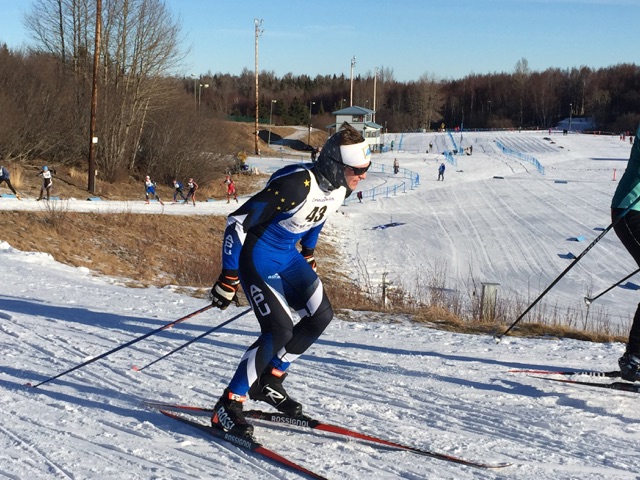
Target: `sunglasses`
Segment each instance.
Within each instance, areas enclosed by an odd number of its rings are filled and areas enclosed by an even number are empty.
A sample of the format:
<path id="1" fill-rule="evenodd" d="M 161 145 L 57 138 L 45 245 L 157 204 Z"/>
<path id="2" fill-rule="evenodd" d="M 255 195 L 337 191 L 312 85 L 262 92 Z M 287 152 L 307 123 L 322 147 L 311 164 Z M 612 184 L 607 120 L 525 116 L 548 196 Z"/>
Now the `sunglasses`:
<path id="1" fill-rule="evenodd" d="M 353 174 L 357 176 L 365 174 L 368 171 L 371 166 L 371 162 L 365 167 L 354 167 L 346 165 L 344 166 L 349 169 L 353 172 Z"/>
<path id="2" fill-rule="evenodd" d="M 353 173 L 356 176 L 365 174 L 369 169 L 371 166 L 371 162 L 365 167 L 353 167 L 345 164 L 331 157 L 326 157 L 330 160 L 346 168 L 350 169 Z"/>

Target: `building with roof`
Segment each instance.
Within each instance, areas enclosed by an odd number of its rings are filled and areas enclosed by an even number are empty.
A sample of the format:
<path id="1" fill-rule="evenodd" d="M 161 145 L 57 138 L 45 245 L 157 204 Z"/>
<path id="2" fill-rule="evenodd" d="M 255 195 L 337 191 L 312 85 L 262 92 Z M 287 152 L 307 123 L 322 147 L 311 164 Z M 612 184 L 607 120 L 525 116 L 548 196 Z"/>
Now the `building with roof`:
<path id="1" fill-rule="evenodd" d="M 335 117 L 335 123 L 327 126 L 330 135 L 336 131 L 339 126 L 346 122 L 360 132 L 369 145 L 371 152 L 378 152 L 382 149 L 381 138 L 383 127 L 373 121 L 375 111 L 358 106 L 351 106 L 332 112 Z"/>
<path id="2" fill-rule="evenodd" d="M 575 131 L 580 132 L 587 130 L 596 130 L 596 124 L 594 119 L 590 117 L 570 117 L 564 119 L 560 121 L 556 127 L 559 130 Z"/>

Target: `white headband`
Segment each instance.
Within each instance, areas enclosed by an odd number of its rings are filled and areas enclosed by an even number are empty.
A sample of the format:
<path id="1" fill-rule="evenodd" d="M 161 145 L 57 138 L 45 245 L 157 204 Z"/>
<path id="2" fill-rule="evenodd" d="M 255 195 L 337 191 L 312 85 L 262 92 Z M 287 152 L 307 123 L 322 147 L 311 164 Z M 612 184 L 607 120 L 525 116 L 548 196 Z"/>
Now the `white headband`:
<path id="1" fill-rule="evenodd" d="M 358 166 L 362 166 L 370 162 L 371 153 L 368 145 L 366 141 L 356 144 L 340 146 L 340 151 L 342 163 L 346 165 L 354 167 Z"/>

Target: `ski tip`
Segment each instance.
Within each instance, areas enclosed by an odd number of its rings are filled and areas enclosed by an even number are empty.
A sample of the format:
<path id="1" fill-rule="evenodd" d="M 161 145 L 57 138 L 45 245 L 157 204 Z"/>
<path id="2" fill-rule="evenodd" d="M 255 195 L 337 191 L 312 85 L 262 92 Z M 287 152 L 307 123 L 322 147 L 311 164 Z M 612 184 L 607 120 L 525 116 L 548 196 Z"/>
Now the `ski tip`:
<path id="1" fill-rule="evenodd" d="M 498 469 L 505 468 L 513 466 L 513 463 L 507 462 L 502 462 L 500 463 L 484 465 L 489 469 Z"/>
<path id="2" fill-rule="evenodd" d="M 162 408 L 158 408 L 158 412 L 167 417 L 182 421 L 188 422 L 186 419 L 175 413 L 170 411 L 164 410 Z"/>

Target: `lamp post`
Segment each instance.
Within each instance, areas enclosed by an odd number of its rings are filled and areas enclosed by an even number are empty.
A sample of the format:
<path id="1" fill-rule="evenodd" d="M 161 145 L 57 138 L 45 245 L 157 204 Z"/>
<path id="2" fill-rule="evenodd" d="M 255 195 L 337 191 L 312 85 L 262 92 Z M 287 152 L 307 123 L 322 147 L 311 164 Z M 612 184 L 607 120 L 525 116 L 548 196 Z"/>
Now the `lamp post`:
<path id="1" fill-rule="evenodd" d="M 277 100 L 271 100 L 270 111 L 269 129 L 268 142 L 268 146 L 270 147 L 271 130 L 272 122 L 272 117 L 273 107 L 274 103 L 277 103 Z"/>
<path id="2" fill-rule="evenodd" d="M 308 136 L 308 145 L 310 145 L 311 124 L 311 119 L 312 113 L 311 108 L 312 110 L 312 105 L 316 103 L 317 102 L 314 102 L 310 101 L 309 106 L 309 117 Z"/>
<path id="3" fill-rule="evenodd" d="M 200 108 L 202 91 L 202 88 L 208 88 L 209 86 L 209 84 L 204 84 L 200 83 L 199 85 L 198 92 L 198 109 Z"/>
<path id="4" fill-rule="evenodd" d="M 356 64 L 356 58 L 357 57 L 353 56 L 351 61 L 350 80 L 351 87 L 350 92 L 350 106 L 353 106 L 353 73 L 354 67 Z"/>
<path id="5" fill-rule="evenodd" d="M 343 107 L 344 102 L 348 101 L 345 99 L 341 99 L 341 110 Z"/>
<path id="6" fill-rule="evenodd" d="M 377 84 L 378 68 L 376 67 L 374 71 L 374 80 L 373 101 L 373 109 L 372 107 L 373 112 L 372 117 L 372 121 L 375 122 L 376 101 L 376 92 Z"/>
<path id="7" fill-rule="evenodd" d="M 570 110 L 569 127 L 569 132 L 571 131 L 572 123 L 572 103 L 570 103 Z"/>

